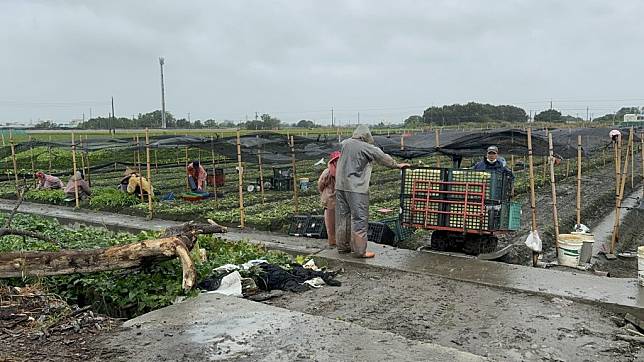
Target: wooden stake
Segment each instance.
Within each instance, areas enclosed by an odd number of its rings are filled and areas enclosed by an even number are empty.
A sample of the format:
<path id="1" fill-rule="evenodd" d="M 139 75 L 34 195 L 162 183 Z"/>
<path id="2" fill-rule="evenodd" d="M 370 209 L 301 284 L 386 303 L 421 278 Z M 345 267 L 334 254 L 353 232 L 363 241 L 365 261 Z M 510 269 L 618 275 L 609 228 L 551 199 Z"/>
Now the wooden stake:
<path id="1" fill-rule="evenodd" d="M 400 140 L 400 151 L 404 151 L 404 133 L 405 132 L 401 133 Z"/>
<path id="2" fill-rule="evenodd" d="M 80 149 L 81 163 L 81 171 L 84 175 L 85 173 L 85 160 L 84 155 L 83 138 L 82 134 L 80 135 L 79 136 L 79 143 L 81 150 Z"/>
<path id="3" fill-rule="evenodd" d="M 30 135 L 28 139 L 29 140 L 30 146 L 30 156 L 31 166 L 32 176 L 34 181 L 34 185 L 36 185 L 37 181 L 37 179 L 35 173 L 36 173 L 35 168 L 34 154 L 33 151 L 32 138 Z"/>
<path id="4" fill-rule="evenodd" d="M 635 159 L 634 150 L 635 152 L 634 142 L 631 142 L 630 153 L 631 151 L 631 189 L 635 188 L 634 187 L 634 178 L 635 174 L 634 165 Z"/>
<path id="5" fill-rule="evenodd" d="M 581 225 L 581 186 L 582 164 L 582 142 L 581 135 L 578 135 L 577 144 L 577 183 L 576 206 L 576 223 Z"/>
<path id="6" fill-rule="evenodd" d="M 240 134 L 239 130 L 237 130 L 237 155 L 239 172 L 238 173 L 238 182 L 239 200 L 240 222 L 240 228 L 244 229 L 245 221 L 245 216 L 243 196 L 243 170 L 241 153 Z"/>
<path id="7" fill-rule="evenodd" d="M 437 127 L 437 129 L 435 129 L 435 146 L 437 150 L 440 148 L 440 131 Z M 440 168 L 441 166 L 440 158 L 440 154 L 437 154 L 437 160 L 436 158 L 437 167 Z"/>
<path id="8" fill-rule="evenodd" d="M 136 135 L 136 166 L 138 170 L 140 189 L 140 194 L 141 202 L 144 202 L 144 198 L 143 179 L 141 170 L 140 151 L 140 140 L 138 135 Z M 149 193 L 147 197 L 150 197 Z M 150 190 L 151 192 L 151 187 Z"/>
<path id="9" fill-rule="evenodd" d="M 294 210 L 295 214 L 299 213 L 299 209 L 298 186 L 297 181 L 296 162 L 296 158 L 294 144 L 294 138 L 291 136 L 290 140 L 292 157 L 293 176 L 293 181 L 294 203 Z"/>
<path id="10" fill-rule="evenodd" d="M 187 191 L 191 191 L 187 173 L 187 168 L 190 162 L 189 161 L 188 148 L 186 145 L 185 150 L 185 161 L 186 179 L 186 189 Z M 195 181 L 196 183 L 196 180 Z"/>
<path id="11" fill-rule="evenodd" d="M 155 148 L 154 150 L 154 154 L 155 170 L 155 174 L 158 174 L 158 148 Z"/>
<path id="12" fill-rule="evenodd" d="M 52 143 L 51 134 L 48 139 L 49 139 L 48 152 L 48 173 L 51 174 L 52 170 L 52 152 L 51 141 Z"/>
<path id="13" fill-rule="evenodd" d="M 528 153 L 529 173 L 530 198 L 531 216 L 531 231 L 536 232 L 537 230 L 536 205 L 535 185 L 534 174 L 533 152 L 532 145 L 532 132 L 530 127 L 527 130 Z M 539 253 L 534 251 L 532 252 L 533 259 L 533 266 L 537 265 Z"/>
<path id="14" fill-rule="evenodd" d="M 149 135 L 149 131 L 147 127 L 145 130 L 145 138 L 146 156 L 147 176 L 150 187 L 150 193 L 148 193 L 148 206 L 149 214 L 148 218 L 151 219 L 153 218 L 153 211 L 152 194 L 151 196 L 152 190 L 151 170 L 150 159 L 150 152 Z M 141 187 L 142 190 L 142 184 Z"/>
<path id="15" fill-rule="evenodd" d="M 12 130 L 9 130 L 10 145 L 11 147 L 12 159 L 14 172 L 16 191 L 18 197 L 20 196 L 19 185 L 19 179 L 18 175 L 17 164 L 14 141 L 12 135 Z"/>
<path id="16" fill-rule="evenodd" d="M 210 137 L 211 143 L 211 152 L 213 179 L 213 189 L 215 205 L 217 205 L 217 184 L 216 175 L 217 177 L 216 170 L 216 165 L 214 147 L 214 140 L 213 136 Z"/>
<path id="17" fill-rule="evenodd" d="M 261 150 L 258 145 L 257 155 L 258 157 L 259 172 L 260 184 L 260 188 L 262 200 L 262 204 L 266 203 L 265 202 L 264 186 L 263 167 L 262 159 L 261 154 Z"/>
<path id="18" fill-rule="evenodd" d="M 628 149 L 632 146 L 633 142 L 633 128 L 631 127 L 629 134 L 629 139 L 627 145 L 627 150 L 624 162 L 624 166 L 621 170 L 619 177 L 620 183 L 618 186 L 618 191 L 616 197 L 615 218 L 612 236 L 611 237 L 611 244 L 610 253 L 614 254 L 615 250 L 615 246 L 619 239 L 619 227 L 621 216 L 621 204 L 623 197 L 625 185 L 626 178 L 623 172 L 628 172 L 627 168 L 629 160 L 629 154 Z"/>
<path id="19" fill-rule="evenodd" d="M 86 147 L 85 152 L 86 161 L 87 169 L 86 178 L 89 186 L 91 187 L 91 170 L 89 154 L 89 151 Z M 86 143 L 85 143 L 87 147 L 88 140 L 87 135 L 85 137 Z"/>
<path id="20" fill-rule="evenodd" d="M 554 167 L 554 152 L 553 147 L 552 134 L 548 131 L 549 153 L 550 175 L 551 188 L 552 196 L 553 218 L 553 222 L 555 234 L 555 240 L 556 254 L 558 258 L 559 250 L 558 252 L 559 227 L 557 209 L 557 202 L 556 185 Z"/>
<path id="21" fill-rule="evenodd" d="M 75 136 L 73 131 L 71 135 L 72 139 L 72 146 L 71 144 L 72 152 L 72 158 L 73 174 L 75 177 L 77 169 L 76 158 L 76 151 Z M 78 186 L 77 182 L 74 182 L 75 204 L 75 208 L 79 209 L 80 205 L 79 194 L 78 190 Z"/>

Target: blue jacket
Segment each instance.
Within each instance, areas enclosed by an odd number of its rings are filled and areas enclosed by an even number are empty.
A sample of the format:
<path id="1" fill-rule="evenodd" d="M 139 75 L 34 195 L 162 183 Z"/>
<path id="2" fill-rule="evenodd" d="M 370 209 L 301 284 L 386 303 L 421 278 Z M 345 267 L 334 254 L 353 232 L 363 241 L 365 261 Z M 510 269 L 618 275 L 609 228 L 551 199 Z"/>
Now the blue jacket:
<path id="1" fill-rule="evenodd" d="M 514 180 L 514 176 L 512 172 L 506 165 L 506 161 L 502 157 L 498 157 L 496 161 L 492 163 L 488 162 L 487 159 L 483 159 L 474 165 L 473 169 L 479 171 L 493 171 L 510 175 L 511 179 Z"/>

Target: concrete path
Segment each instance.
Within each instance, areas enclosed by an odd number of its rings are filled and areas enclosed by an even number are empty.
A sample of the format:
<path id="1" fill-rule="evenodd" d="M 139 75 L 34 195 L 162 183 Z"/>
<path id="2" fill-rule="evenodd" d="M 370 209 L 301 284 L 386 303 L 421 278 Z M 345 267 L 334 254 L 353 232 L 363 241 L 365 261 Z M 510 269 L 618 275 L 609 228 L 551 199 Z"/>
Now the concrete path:
<path id="1" fill-rule="evenodd" d="M 265 245 L 269 248 L 281 250 L 291 253 L 313 255 L 330 260 L 430 275 L 528 293 L 567 298 L 580 302 L 603 306 L 617 313 L 629 312 L 644 319 L 644 288 L 638 287 L 636 278 L 606 278 L 572 272 L 544 269 L 457 257 L 431 252 L 421 252 L 390 247 L 369 242 L 369 249 L 376 253 L 377 257 L 373 259 L 357 259 L 347 255 L 341 255 L 332 249 L 326 249 L 324 240 L 291 237 L 263 232 L 229 230 L 230 232 L 220 236 L 228 240 L 247 240 Z M 72 208 L 24 202 L 18 211 L 54 217 L 67 222 L 77 222 L 131 230 L 159 230 L 181 223 L 162 220 L 149 220 L 139 217 L 84 210 L 75 212 Z M 7 200 L 0 200 L 0 210 L 12 210 L 14 203 Z"/>
<path id="2" fill-rule="evenodd" d="M 201 294 L 182 303 L 159 309 L 128 321 L 124 324 L 124 328 L 103 342 L 107 348 L 120 351 L 112 356 L 115 360 L 132 361 L 191 361 L 195 360 L 258 361 L 294 361 L 299 360 L 334 361 L 484 361 L 484 358 L 454 349 L 433 344 L 410 340 L 389 332 L 368 329 L 351 323 L 292 311 L 242 299 L 214 294 Z"/>

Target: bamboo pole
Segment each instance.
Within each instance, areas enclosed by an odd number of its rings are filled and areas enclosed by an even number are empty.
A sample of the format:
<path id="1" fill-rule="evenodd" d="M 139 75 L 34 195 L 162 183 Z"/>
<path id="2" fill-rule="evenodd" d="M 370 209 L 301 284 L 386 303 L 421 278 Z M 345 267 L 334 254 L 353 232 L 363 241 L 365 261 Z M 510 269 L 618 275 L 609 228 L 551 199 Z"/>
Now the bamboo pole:
<path id="1" fill-rule="evenodd" d="M 72 141 L 72 146 L 71 144 L 72 152 L 72 158 L 73 174 L 75 177 L 77 168 L 76 159 L 76 149 L 75 136 L 73 131 L 71 135 Z M 78 184 L 75 180 L 74 182 L 75 204 L 75 208 L 79 209 L 80 205 L 79 195 L 78 188 Z"/>
<path id="2" fill-rule="evenodd" d="M 237 130 L 237 148 L 238 170 L 239 168 L 238 175 L 238 184 L 239 200 L 240 222 L 240 228 L 244 229 L 245 223 L 245 216 L 243 196 L 243 170 L 241 153 L 240 134 L 239 130 Z"/>
<path id="3" fill-rule="evenodd" d="M 86 178 L 89 186 L 91 187 L 91 169 L 90 162 L 89 151 L 87 148 L 88 139 L 86 134 L 85 139 L 85 146 L 86 144 L 85 153 L 87 169 Z"/>
<path id="4" fill-rule="evenodd" d="M 404 151 L 404 133 L 401 133 L 400 140 L 400 151 Z"/>
<path id="5" fill-rule="evenodd" d="M 11 179 L 10 178 L 10 173 L 6 158 L 3 158 L 4 168 L 5 166 L 5 172 L 7 176 L 7 180 Z M 4 147 L 6 146 L 4 134 L 4 130 L 2 129 L 0 129 L 0 134 L 3 148 Z"/>
<path id="6" fill-rule="evenodd" d="M 552 134 L 548 131 L 549 153 L 550 175 L 551 188 L 552 196 L 553 220 L 556 252 L 557 258 L 559 253 L 558 247 L 559 235 L 559 226 L 557 208 L 557 203 L 556 184 L 554 168 L 554 152 L 553 147 Z"/>
<path id="7" fill-rule="evenodd" d="M 14 173 L 15 183 L 17 196 L 19 197 L 20 196 L 19 187 L 19 180 L 18 176 L 17 163 L 15 149 L 15 145 L 12 134 L 12 130 L 10 128 L 9 132 L 10 144 L 11 148 L 12 158 Z"/>
<path id="8" fill-rule="evenodd" d="M 262 204 L 266 203 L 265 202 L 264 185 L 263 166 L 261 154 L 261 150 L 258 146 L 257 154 L 258 158 L 259 172 L 260 185 L 260 189 L 262 200 Z"/>
<path id="9" fill-rule="evenodd" d="M 141 170 L 140 153 L 140 140 L 138 135 L 135 136 L 136 142 L 136 165 L 138 172 L 139 177 L 140 193 L 141 202 L 144 202 L 144 198 L 143 179 Z M 150 197 L 149 193 L 147 197 Z"/>
<path id="10" fill-rule="evenodd" d="M 294 204 L 294 211 L 296 214 L 299 213 L 299 206 L 298 187 L 297 180 L 296 163 L 296 159 L 294 143 L 294 139 L 291 135 L 290 141 L 292 157 L 293 176 L 293 182 Z"/>
<path id="11" fill-rule="evenodd" d="M 542 176 L 543 176 L 544 182 L 545 184 L 545 181 L 547 173 L 547 169 L 548 161 L 547 157 L 544 156 L 543 159 L 543 172 Z"/>
<path id="12" fill-rule="evenodd" d="M 32 138 L 30 135 L 28 139 L 29 140 L 30 146 L 30 153 L 31 169 L 34 185 L 36 185 L 37 181 L 37 179 L 35 173 L 36 173 L 35 166 L 34 155 L 32 142 Z"/>
<path id="13" fill-rule="evenodd" d="M 158 174 L 158 150 L 156 147 L 154 150 L 154 156 L 155 170 L 155 174 Z"/>
<path id="14" fill-rule="evenodd" d="M 85 160 L 84 155 L 83 138 L 82 134 L 80 135 L 79 136 L 80 153 L 81 159 L 81 170 L 82 174 L 85 174 Z"/>
<path id="15" fill-rule="evenodd" d="M 211 152 L 213 179 L 213 191 L 214 195 L 215 205 L 217 205 L 217 184 L 216 175 L 217 177 L 216 170 L 215 152 L 214 149 L 214 140 L 213 136 L 210 137 L 211 143 Z"/>
<path id="16" fill-rule="evenodd" d="M 576 210 L 576 223 L 581 225 L 581 186 L 582 164 L 582 140 L 581 135 L 578 135 L 577 144 L 577 177 Z"/>
<path id="17" fill-rule="evenodd" d="M 529 173 L 530 199 L 531 215 L 531 232 L 537 232 L 536 204 L 535 186 L 534 175 L 533 150 L 532 147 L 532 131 L 530 127 L 527 130 L 528 153 Z M 532 252 L 533 260 L 533 266 L 536 266 L 537 264 L 539 253 L 535 251 Z"/>
<path id="18" fill-rule="evenodd" d="M 635 174 L 634 165 L 635 159 L 634 150 L 635 152 L 634 146 L 634 142 L 631 142 L 630 153 L 631 151 L 631 189 L 635 188 L 634 187 L 634 180 Z"/>
<path id="19" fill-rule="evenodd" d="M 52 170 L 52 154 L 51 139 L 51 135 L 49 136 L 48 155 L 48 173 L 51 174 Z M 3 144 L 4 146 L 4 143 Z"/>
<path id="20" fill-rule="evenodd" d="M 187 174 L 187 168 L 189 164 L 188 146 L 186 146 L 185 149 L 185 168 Z M 186 189 L 187 191 L 191 191 L 190 188 L 189 179 L 188 181 L 188 176 L 186 173 Z M 196 183 L 196 180 L 195 181 Z"/>
<path id="21" fill-rule="evenodd" d="M 436 149 L 439 149 L 440 147 L 440 131 L 437 127 L 437 129 L 435 129 L 435 145 Z M 440 154 L 437 154 L 436 164 L 439 169 L 441 167 Z"/>
<path id="22" fill-rule="evenodd" d="M 629 132 L 629 139 L 627 145 L 627 151 L 625 157 L 624 163 L 624 167 L 621 169 L 619 177 L 620 183 L 618 186 L 618 191 L 616 196 L 615 217 L 612 236 L 611 237 L 610 253 L 614 254 L 616 244 L 619 240 L 619 227 L 621 216 L 621 204 L 623 197 L 625 185 L 626 178 L 623 172 L 628 172 L 629 153 L 628 150 L 632 145 L 633 141 L 633 128 L 631 128 Z"/>
<path id="23" fill-rule="evenodd" d="M 147 127 L 145 130 L 145 138 L 146 156 L 147 176 L 150 187 L 150 191 L 152 191 L 151 169 L 150 160 L 150 152 L 149 135 L 149 131 Z M 153 218 L 153 209 L 152 196 L 152 192 L 148 192 L 148 207 L 149 213 L 148 218 L 151 219 Z M 141 187 L 142 190 L 142 184 Z"/>
<path id="24" fill-rule="evenodd" d="M 640 133 L 641 147 L 640 151 L 641 165 L 641 169 L 642 187 L 642 191 L 641 202 L 644 202 L 644 133 Z"/>

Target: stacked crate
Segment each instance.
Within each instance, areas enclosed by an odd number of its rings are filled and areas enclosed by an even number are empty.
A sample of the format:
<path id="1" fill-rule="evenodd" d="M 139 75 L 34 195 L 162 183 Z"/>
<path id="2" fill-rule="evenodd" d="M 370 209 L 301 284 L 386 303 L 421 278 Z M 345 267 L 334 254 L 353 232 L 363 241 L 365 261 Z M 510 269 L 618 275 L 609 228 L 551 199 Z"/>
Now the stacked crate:
<path id="1" fill-rule="evenodd" d="M 292 167 L 273 167 L 273 176 L 271 179 L 271 184 L 273 189 L 277 191 L 293 191 L 293 171 Z"/>
<path id="2" fill-rule="evenodd" d="M 517 206 L 510 207 L 510 197 L 512 186 L 511 175 L 502 173 L 464 169 L 414 168 L 403 169 L 401 192 L 401 221 L 403 225 L 433 229 L 437 227 L 483 231 L 517 228 Z M 509 215 L 512 208 L 512 217 Z M 465 202 L 467 196 L 467 206 Z M 431 211 L 440 211 L 435 213 Z"/>

